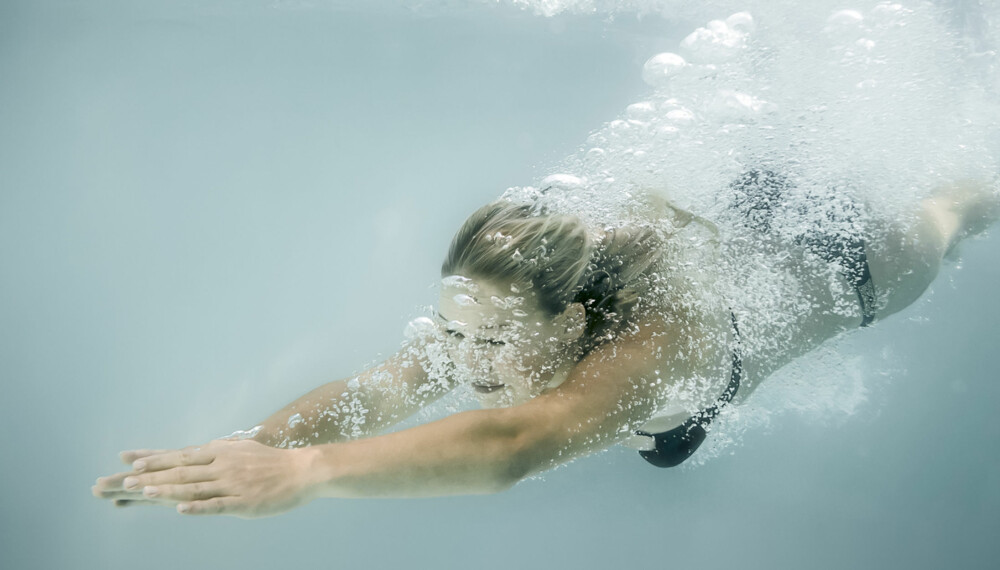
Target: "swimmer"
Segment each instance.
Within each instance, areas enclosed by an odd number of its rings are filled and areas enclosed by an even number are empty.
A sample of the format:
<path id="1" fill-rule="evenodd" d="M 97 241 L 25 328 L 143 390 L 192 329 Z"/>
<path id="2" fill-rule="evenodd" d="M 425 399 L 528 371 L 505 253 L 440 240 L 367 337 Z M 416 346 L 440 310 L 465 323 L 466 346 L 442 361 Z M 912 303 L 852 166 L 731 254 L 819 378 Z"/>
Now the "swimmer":
<path id="1" fill-rule="evenodd" d="M 913 303 L 934 280 L 943 259 L 963 238 L 987 229 L 998 217 L 1000 202 L 995 184 L 966 181 L 939 188 L 915 207 L 912 224 L 853 235 L 824 230 L 785 239 L 776 228 L 792 183 L 773 171 L 752 168 L 730 185 L 730 225 L 741 232 L 740 246 L 728 248 L 718 224 L 682 210 L 653 193 L 640 197 L 628 223 L 595 228 L 575 216 L 548 210 L 536 203 L 501 200 L 475 211 L 454 237 L 444 261 L 438 313 L 412 322 L 402 351 L 356 377 L 319 386 L 246 432 L 183 449 L 126 451 L 120 455 L 131 470 L 98 479 L 92 493 L 121 505 L 163 505 L 189 515 L 220 514 L 251 518 L 279 514 L 321 497 L 419 497 L 500 492 L 533 475 L 620 442 L 635 447 L 646 461 L 661 468 L 679 464 L 695 452 L 719 412 L 743 398 L 772 372 L 838 334 L 877 322 Z M 723 262 L 695 267 L 676 260 L 711 249 L 713 243 L 732 258 L 764 252 L 791 266 L 803 298 L 802 312 L 778 320 L 748 311 L 738 298 L 740 283 Z M 483 406 L 413 427 L 382 433 L 460 385 L 473 392 Z M 820 216 L 831 222 L 866 219 L 863 205 Z M 839 288 L 814 275 L 817 267 L 833 267 Z M 687 230 L 707 236 L 702 242 L 681 237 Z"/>

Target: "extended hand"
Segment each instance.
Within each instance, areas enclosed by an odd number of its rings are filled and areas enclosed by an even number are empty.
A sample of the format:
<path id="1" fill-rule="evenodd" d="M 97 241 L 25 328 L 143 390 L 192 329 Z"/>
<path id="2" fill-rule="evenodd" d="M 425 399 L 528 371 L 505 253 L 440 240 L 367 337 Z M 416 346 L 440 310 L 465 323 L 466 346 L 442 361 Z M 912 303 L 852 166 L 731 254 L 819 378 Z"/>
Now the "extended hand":
<path id="1" fill-rule="evenodd" d="M 161 504 L 176 505 L 177 511 L 183 514 L 223 514 L 249 518 L 275 515 L 306 503 L 313 498 L 307 479 L 309 455 L 307 449 L 289 450 L 271 448 L 250 440 L 235 441 L 215 440 L 206 445 L 178 450 L 162 450 L 122 453 L 123 460 L 134 458 L 133 471 L 99 479 L 93 490 L 95 496 L 113 499 L 117 502 L 138 500 Z"/>

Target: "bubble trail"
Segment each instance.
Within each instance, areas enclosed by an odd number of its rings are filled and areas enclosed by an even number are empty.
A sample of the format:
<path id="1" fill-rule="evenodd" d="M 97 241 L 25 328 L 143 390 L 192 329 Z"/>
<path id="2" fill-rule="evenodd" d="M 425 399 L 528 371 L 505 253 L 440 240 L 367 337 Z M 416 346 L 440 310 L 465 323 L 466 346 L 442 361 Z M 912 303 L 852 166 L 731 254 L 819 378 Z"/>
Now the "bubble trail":
<path id="1" fill-rule="evenodd" d="M 959 22 L 949 13 L 949 3 L 815 0 L 806 3 L 777 0 L 689 2 L 666 0 L 616 2 L 596 0 L 508 0 L 547 18 L 563 13 L 636 14 L 701 23 L 666 52 L 650 53 L 637 71 L 649 89 L 590 136 L 583 145 L 536 185 L 509 189 L 504 198 L 534 204 L 548 212 L 575 214 L 594 228 L 594 234 L 635 223 L 649 193 L 666 198 L 679 209 L 663 214 L 658 231 L 670 238 L 657 294 L 664 303 L 703 313 L 727 306 L 745 321 L 748 353 L 778 356 L 803 333 L 806 317 L 829 301 L 831 314 L 852 319 L 859 310 L 837 265 L 804 247 L 819 234 L 834 240 L 860 235 L 870 244 L 884 242 L 891 231 L 906 230 L 916 204 L 943 181 L 995 178 L 1000 162 L 1000 7 L 984 5 Z M 766 395 L 755 400 L 753 415 L 734 407 L 721 417 L 719 441 L 738 441 L 739 431 L 768 422 L 769 415 L 793 410 L 817 416 L 855 413 L 870 389 L 859 364 L 826 349 L 768 379 Z M 779 196 L 768 203 L 767 217 L 734 214 L 747 205 L 742 176 L 770 176 Z M 675 394 L 680 410 L 696 399 L 701 381 L 696 379 Z M 766 227 L 767 239 L 754 232 Z"/>

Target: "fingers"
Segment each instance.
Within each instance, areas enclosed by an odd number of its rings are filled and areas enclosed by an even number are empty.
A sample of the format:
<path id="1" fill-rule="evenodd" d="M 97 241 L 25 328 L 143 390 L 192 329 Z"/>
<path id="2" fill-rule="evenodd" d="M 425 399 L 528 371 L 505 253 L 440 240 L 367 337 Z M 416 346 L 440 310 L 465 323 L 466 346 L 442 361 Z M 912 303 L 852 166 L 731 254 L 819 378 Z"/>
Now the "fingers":
<path id="1" fill-rule="evenodd" d="M 104 499 L 117 500 L 148 500 L 142 496 L 141 492 L 109 491 L 98 491 L 95 486 L 92 490 L 95 497 Z"/>
<path id="2" fill-rule="evenodd" d="M 244 509 L 241 501 L 238 497 L 228 496 L 226 497 L 219 497 L 186 503 L 181 503 L 177 505 L 177 512 L 181 514 L 192 515 L 207 515 L 230 514 L 234 515 L 241 514 Z"/>
<path id="3" fill-rule="evenodd" d="M 188 447 L 184 449 L 153 454 L 139 458 L 133 462 L 133 469 L 137 472 L 148 472 L 164 470 L 182 466 L 205 465 L 212 463 L 215 457 L 214 453 L 200 447 Z"/>
<path id="4" fill-rule="evenodd" d="M 124 489 L 105 489 L 95 485 L 91 490 L 96 497 L 114 500 L 116 506 L 128 506 L 134 503 L 161 504 L 174 504 L 181 501 L 193 501 L 209 499 L 226 495 L 225 489 L 218 482 L 213 480 L 212 468 L 205 466 L 175 468 L 170 470 L 130 476 L 124 479 Z"/>
<path id="5" fill-rule="evenodd" d="M 175 505 L 176 501 L 163 500 L 153 497 L 144 496 L 141 491 L 112 491 L 101 489 L 96 485 L 92 487 L 92 492 L 95 497 L 111 500 L 116 507 L 121 507 L 139 505 Z"/>
<path id="6" fill-rule="evenodd" d="M 143 491 L 143 496 L 157 500 L 164 500 L 174 502 L 200 501 L 228 496 L 227 490 L 219 483 L 213 481 L 179 485 L 146 486 Z"/>
<path id="7" fill-rule="evenodd" d="M 142 498 L 139 492 L 128 492 L 120 490 L 112 490 L 104 489 L 95 484 L 91 489 L 93 496 L 102 499 L 125 500 L 141 499 Z"/>
<path id="8" fill-rule="evenodd" d="M 122 483 L 125 478 L 135 473 L 129 472 L 122 472 L 110 476 L 98 478 L 95 483 L 93 489 L 95 496 L 102 497 L 104 493 L 108 492 L 119 491 L 124 488 Z"/>
<path id="9" fill-rule="evenodd" d="M 194 466 L 190 467 L 178 467 L 166 470 L 139 474 L 131 474 L 122 480 L 122 488 L 128 491 L 141 491 L 144 487 L 170 484 L 175 485 L 210 481 L 215 478 L 215 470 L 209 466 Z"/>
<path id="10" fill-rule="evenodd" d="M 130 465 L 136 460 L 153 455 L 164 454 L 171 450 L 159 449 L 141 449 L 139 450 L 122 451 L 119 455 L 122 462 L 126 464 Z"/>
<path id="11" fill-rule="evenodd" d="M 105 477 L 98 478 L 92 489 L 93 496 L 118 500 L 143 500 L 140 495 L 142 488 L 146 486 L 166 483 L 173 484 L 183 484 L 208 480 L 211 476 L 200 467 L 212 463 L 215 455 L 199 447 L 189 447 L 181 450 L 154 450 L 148 449 L 125 451 L 120 454 L 121 459 L 127 463 L 131 461 L 134 471 L 122 472 Z M 187 466 L 199 467 L 193 470 Z M 169 475 L 163 474 L 169 470 Z"/>
<path id="12" fill-rule="evenodd" d="M 92 493 L 99 498 L 134 498 L 141 493 L 144 487 L 148 486 L 168 484 L 185 484 L 212 480 L 214 478 L 212 468 L 208 466 L 194 466 L 192 467 L 179 467 L 163 471 L 156 471 L 147 473 L 127 472 L 120 473 L 98 479 L 92 489 Z"/>
<path id="13" fill-rule="evenodd" d="M 115 476 L 98 479 L 96 483 L 91 489 L 93 496 L 103 499 L 124 500 L 146 500 L 141 493 L 143 489 L 139 488 L 132 490 L 125 490 L 121 481 L 124 477 L 118 478 L 117 482 L 107 483 Z M 129 474 L 120 474 L 124 476 Z"/>
<path id="14" fill-rule="evenodd" d="M 92 491 L 95 496 L 112 500 L 115 506 L 122 507 L 140 505 L 176 505 L 180 514 L 229 514 L 245 516 L 247 509 L 246 502 L 236 496 L 232 484 L 218 480 L 220 467 L 211 465 L 221 453 L 225 458 L 227 453 L 242 453 L 260 444 L 248 442 L 213 441 L 198 447 L 189 447 L 179 450 L 144 449 L 125 451 L 120 454 L 122 461 L 132 464 L 133 470 L 98 479 Z"/>

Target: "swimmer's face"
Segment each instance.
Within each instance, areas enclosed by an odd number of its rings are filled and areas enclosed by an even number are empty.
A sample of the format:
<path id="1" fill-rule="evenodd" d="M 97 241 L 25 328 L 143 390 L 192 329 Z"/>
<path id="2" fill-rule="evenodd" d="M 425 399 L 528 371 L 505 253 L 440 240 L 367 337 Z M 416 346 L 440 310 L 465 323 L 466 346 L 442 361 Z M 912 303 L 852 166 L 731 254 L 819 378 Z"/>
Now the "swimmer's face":
<path id="1" fill-rule="evenodd" d="M 583 332 L 583 306 L 573 305 L 560 315 L 553 315 L 539 305 L 536 295 L 529 288 L 452 276 L 442 280 L 439 318 L 449 338 L 449 354 L 456 367 L 457 379 L 471 384 L 483 407 L 497 407 L 521 404 L 541 393 L 551 382 L 562 377 L 575 362 L 576 347 Z"/>

